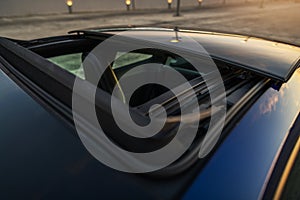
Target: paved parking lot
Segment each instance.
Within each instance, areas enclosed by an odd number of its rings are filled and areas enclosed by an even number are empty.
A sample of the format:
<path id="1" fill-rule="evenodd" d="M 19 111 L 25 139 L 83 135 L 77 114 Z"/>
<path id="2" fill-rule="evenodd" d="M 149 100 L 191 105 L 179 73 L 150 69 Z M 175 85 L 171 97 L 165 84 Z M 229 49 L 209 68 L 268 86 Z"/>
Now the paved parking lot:
<path id="1" fill-rule="evenodd" d="M 300 4 L 293 1 L 283 2 L 273 1 L 265 4 L 264 8 L 259 8 L 259 3 L 252 2 L 247 4 L 203 7 L 202 9 L 194 8 L 186 9 L 182 11 L 182 16 L 178 17 L 173 17 L 174 11 L 158 10 L 149 10 L 125 12 L 124 11 L 111 13 L 106 12 L 96 13 L 75 13 L 71 15 L 67 14 L 19 17 L 0 18 L 0 36 L 11 37 L 21 39 L 31 39 L 48 36 L 64 34 L 70 30 L 91 27 L 123 25 L 136 25 L 165 26 L 172 27 L 176 26 L 230 32 L 249 34 L 272 38 L 300 45 Z"/>

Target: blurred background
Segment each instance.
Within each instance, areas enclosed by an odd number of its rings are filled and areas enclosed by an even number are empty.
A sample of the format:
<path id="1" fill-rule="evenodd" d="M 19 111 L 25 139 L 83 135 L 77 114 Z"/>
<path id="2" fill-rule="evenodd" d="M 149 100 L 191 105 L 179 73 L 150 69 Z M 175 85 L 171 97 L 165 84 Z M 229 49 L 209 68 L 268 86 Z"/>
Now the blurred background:
<path id="1" fill-rule="evenodd" d="M 147 26 L 172 27 L 176 26 L 211 31 L 216 31 L 247 34 L 274 39 L 286 42 L 300 45 L 300 0 L 50 0 L 21 0 L 0 0 L 0 36 L 9 37 L 19 39 L 31 39 L 50 36 L 66 34 L 70 30 L 94 27 L 113 26 L 142 25 Z"/>

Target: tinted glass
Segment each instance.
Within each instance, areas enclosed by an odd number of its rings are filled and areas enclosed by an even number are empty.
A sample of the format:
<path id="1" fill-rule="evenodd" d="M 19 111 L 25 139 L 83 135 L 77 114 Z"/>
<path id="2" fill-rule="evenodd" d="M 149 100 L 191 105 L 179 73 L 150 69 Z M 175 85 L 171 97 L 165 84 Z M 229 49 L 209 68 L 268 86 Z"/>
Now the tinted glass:
<path id="1" fill-rule="evenodd" d="M 58 56 L 49 58 L 48 60 L 54 63 L 62 68 L 79 77 L 83 79 L 85 79 L 84 71 L 82 65 L 82 53 L 75 53 L 73 54 L 62 55 Z"/>

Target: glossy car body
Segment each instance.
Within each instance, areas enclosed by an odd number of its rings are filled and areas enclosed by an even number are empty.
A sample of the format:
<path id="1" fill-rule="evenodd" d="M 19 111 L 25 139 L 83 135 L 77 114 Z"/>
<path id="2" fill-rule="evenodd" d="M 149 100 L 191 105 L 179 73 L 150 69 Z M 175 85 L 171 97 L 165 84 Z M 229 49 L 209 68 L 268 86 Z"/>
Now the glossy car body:
<path id="1" fill-rule="evenodd" d="M 73 82 L 70 74 L 56 66 L 55 70 L 61 71 L 61 77 L 55 77 L 54 80 L 66 80 L 67 85 L 62 84 L 31 70 L 33 66 L 40 69 L 49 64 L 36 54 L 46 58 L 66 53 L 67 46 L 89 38 L 106 37 L 122 30 L 130 30 L 133 34 L 151 34 L 168 39 L 174 37 L 174 31 L 167 29 L 112 29 L 77 31 L 77 35 L 71 35 L 27 41 L 20 41 L 1 39 L 0 44 L 0 92 L 1 122 L 0 146 L 1 162 L 0 169 L 1 177 L 0 186 L 1 190 L 0 199 L 17 198 L 35 198 L 40 199 L 67 198 L 152 199 L 174 199 L 178 198 L 191 199 L 252 199 L 273 197 L 279 189 L 278 184 L 281 180 L 282 174 L 299 137 L 300 85 L 300 69 L 297 69 L 300 55 L 300 49 L 294 46 L 247 36 L 180 30 L 191 35 L 207 50 L 216 63 L 224 63 L 254 74 L 259 81 L 254 82 L 241 98 L 235 102 L 228 114 L 225 128 L 216 148 L 204 159 L 198 159 L 183 171 L 154 175 L 144 175 L 128 174 L 111 169 L 97 161 L 84 147 L 78 137 L 70 116 L 68 88 Z M 25 65 L 27 70 L 21 70 Z"/>

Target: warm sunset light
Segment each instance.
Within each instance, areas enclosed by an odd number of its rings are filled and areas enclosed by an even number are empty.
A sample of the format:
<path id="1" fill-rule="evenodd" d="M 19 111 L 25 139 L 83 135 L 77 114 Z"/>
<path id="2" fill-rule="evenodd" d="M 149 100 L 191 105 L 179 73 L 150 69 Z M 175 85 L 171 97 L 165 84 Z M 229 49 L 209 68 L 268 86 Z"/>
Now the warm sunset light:
<path id="1" fill-rule="evenodd" d="M 67 0 L 66 2 L 67 6 L 71 7 L 73 5 L 73 1 L 71 0 Z"/>
<path id="2" fill-rule="evenodd" d="M 198 0 L 199 7 L 201 7 L 203 0 Z"/>
<path id="3" fill-rule="evenodd" d="M 168 9 L 171 9 L 172 0 L 167 0 L 168 4 Z"/>
<path id="4" fill-rule="evenodd" d="M 126 0 L 125 3 L 127 6 L 130 6 L 131 2 L 131 0 Z"/>

